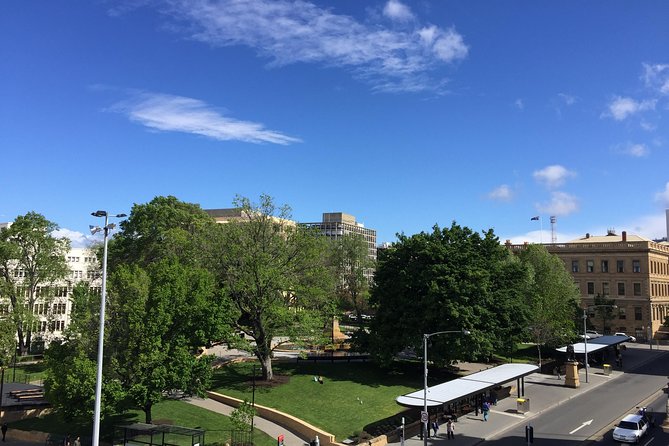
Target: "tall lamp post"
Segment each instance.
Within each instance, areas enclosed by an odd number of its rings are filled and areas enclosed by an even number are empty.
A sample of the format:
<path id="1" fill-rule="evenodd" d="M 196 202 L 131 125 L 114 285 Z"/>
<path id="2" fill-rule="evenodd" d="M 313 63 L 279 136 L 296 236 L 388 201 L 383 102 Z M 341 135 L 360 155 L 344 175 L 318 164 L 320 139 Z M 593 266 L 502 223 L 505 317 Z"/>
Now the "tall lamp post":
<path id="1" fill-rule="evenodd" d="M 601 305 L 590 305 L 583 309 L 583 324 L 584 346 L 585 372 L 586 383 L 589 383 L 588 372 L 589 367 L 588 364 L 587 338 L 588 339 L 586 330 L 587 330 L 586 324 L 587 320 L 587 311 L 589 308 L 606 307 L 615 309 L 618 305 L 611 305 L 603 304 Z"/>
<path id="2" fill-rule="evenodd" d="M 470 331 L 463 329 L 461 330 L 441 331 L 427 334 L 423 334 L 424 352 L 424 411 L 425 417 L 427 417 L 423 423 L 423 434 L 424 446 L 427 446 L 427 440 L 429 425 L 429 419 L 427 407 L 428 371 L 427 354 L 427 346 L 429 338 L 433 336 L 441 334 L 456 333 L 460 333 L 464 335 L 469 335 Z"/>
<path id="3" fill-rule="evenodd" d="M 103 230 L 104 236 L 102 274 L 101 303 L 100 308 L 97 370 L 93 432 L 92 441 L 92 446 L 99 446 L 99 439 L 101 407 L 102 374 L 103 356 L 104 332 L 106 297 L 107 254 L 107 248 L 109 231 L 115 228 L 115 223 L 108 223 L 109 217 L 121 218 L 126 216 L 126 214 L 109 215 L 107 211 L 99 210 L 90 215 L 97 217 L 104 217 L 104 227 L 90 225 L 89 227 L 92 235 Z"/>

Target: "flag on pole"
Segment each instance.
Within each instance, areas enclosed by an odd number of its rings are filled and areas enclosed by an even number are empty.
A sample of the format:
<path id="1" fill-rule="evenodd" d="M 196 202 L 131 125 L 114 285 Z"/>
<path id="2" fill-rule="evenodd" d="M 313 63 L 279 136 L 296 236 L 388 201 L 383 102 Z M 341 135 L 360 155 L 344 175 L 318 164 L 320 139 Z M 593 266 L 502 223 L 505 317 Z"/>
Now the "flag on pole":
<path id="1" fill-rule="evenodd" d="M 541 218 L 539 216 L 535 216 L 531 218 L 531 221 L 537 221 Z"/>

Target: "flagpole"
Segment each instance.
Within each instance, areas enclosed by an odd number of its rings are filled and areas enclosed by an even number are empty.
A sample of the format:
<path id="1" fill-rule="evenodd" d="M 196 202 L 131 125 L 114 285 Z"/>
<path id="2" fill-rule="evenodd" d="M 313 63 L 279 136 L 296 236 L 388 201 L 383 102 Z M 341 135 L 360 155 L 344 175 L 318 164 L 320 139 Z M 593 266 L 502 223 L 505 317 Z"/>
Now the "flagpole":
<path id="1" fill-rule="evenodd" d="M 539 216 L 540 226 L 540 243 L 543 244 L 543 221 L 541 216 Z"/>

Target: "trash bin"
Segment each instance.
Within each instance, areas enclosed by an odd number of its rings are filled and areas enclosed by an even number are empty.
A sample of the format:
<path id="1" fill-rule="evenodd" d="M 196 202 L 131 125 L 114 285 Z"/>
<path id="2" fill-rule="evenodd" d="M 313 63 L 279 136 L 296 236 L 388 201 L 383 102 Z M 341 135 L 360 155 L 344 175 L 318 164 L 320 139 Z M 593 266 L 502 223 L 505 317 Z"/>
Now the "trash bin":
<path id="1" fill-rule="evenodd" d="M 530 400 L 527 398 L 518 398 L 517 401 L 517 412 L 520 413 L 524 413 L 529 412 L 530 408 Z"/>
<path id="2" fill-rule="evenodd" d="M 610 364 L 603 364 L 603 371 L 604 375 L 608 375 L 607 376 L 611 374 L 611 371 L 612 369 Z"/>

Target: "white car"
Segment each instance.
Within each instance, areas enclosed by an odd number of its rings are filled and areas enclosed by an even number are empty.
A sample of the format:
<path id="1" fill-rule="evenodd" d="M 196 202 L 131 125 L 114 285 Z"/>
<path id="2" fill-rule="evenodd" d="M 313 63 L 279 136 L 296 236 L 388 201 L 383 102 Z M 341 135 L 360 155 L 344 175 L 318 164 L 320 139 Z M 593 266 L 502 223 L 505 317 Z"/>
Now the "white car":
<path id="1" fill-rule="evenodd" d="M 636 338 L 633 336 L 627 335 L 626 333 L 622 332 L 618 332 L 613 335 L 618 336 L 626 337 L 630 338 L 631 343 L 632 342 L 636 342 Z"/>
<path id="2" fill-rule="evenodd" d="M 613 431 L 613 440 L 628 443 L 638 443 L 642 437 L 646 434 L 648 427 L 646 420 L 642 415 L 636 414 L 631 414 L 624 417 Z"/>

